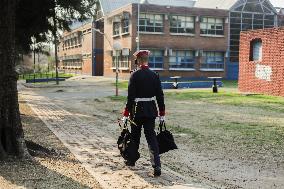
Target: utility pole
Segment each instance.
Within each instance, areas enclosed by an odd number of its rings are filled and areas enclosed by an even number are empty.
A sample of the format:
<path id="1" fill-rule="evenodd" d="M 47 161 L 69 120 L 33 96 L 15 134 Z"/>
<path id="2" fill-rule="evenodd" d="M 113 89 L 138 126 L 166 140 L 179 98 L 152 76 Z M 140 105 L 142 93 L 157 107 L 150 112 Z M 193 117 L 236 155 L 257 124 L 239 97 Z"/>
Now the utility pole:
<path id="1" fill-rule="evenodd" d="M 36 75 L 35 68 L 35 44 L 33 44 L 34 48 L 33 46 L 33 51 L 34 63 L 33 70 L 34 68 L 34 83 L 35 85 L 35 80 L 36 76 L 35 75 Z"/>
<path id="2" fill-rule="evenodd" d="M 35 78 L 36 80 L 35 73 L 35 48 L 36 44 L 35 46 L 36 42 L 36 38 L 33 36 L 31 39 L 33 43 L 32 45 L 33 49 L 33 65 L 34 63 L 33 68 L 33 73 L 34 77 L 33 75 L 34 83 L 35 85 Z"/>
<path id="3" fill-rule="evenodd" d="M 119 52 L 120 51 L 116 50 L 116 96 L 118 96 L 118 69 L 119 59 L 118 61 L 119 57 Z"/>
<path id="4" fill-rule="evenodd" d="M 140 49 L 140 27 L 139 29 L 140 21 L 140 1 L 138 1 L 138 9 L 137 13 L 138 11 L 137 16 L 137 35 L 136 39 L 137 45 L 137 51 L 141 50 Z"/>
<path id="5" fill-rule="evenodd" d="M 119 69 L 118 71 L 119 65 L 119 57 L 121 53 L 122 47 L 120 43 L 118 42 L 114 42 L 113 47 L 114 52 L 115 50 L 116 56 L 115 54 L 116 58 L 116 63 L 115 61 L 116 65 L 116 96 L 118 96 L 118 77 Z"/>
<path id="6" fill-rule="evenodd" d="M 95 19 L 93 15 L 92 22 L 92 26 L 90 27 L 92 27 L 91 31 L 92 37 L 92 46 L 91 50 L 92 49 L 91 53 L 92 61 L 91 59 L 92 65 L 92 76 L 93 76 L 97 75 L 94 73 L 96 72 L 95 68 L 96 64 L 95 55 L 95 51 L 96 49 L 94 40 L 96 40 L 95 24 Z"/>
<path id="7" fill-rule="evenodd" d="M 56 73 L 56 84 L 59 85 L 58 72 L 58 62 L 57 47 L 57 27 L 56 12 L 56 8 L 57 4 L 55 0 L 55 5 L 53 15 L 53 21 L 54 25 L 53 30 L 54 41 L 55 53 L 55 65 L 56 69 L 55 67 Z"/>

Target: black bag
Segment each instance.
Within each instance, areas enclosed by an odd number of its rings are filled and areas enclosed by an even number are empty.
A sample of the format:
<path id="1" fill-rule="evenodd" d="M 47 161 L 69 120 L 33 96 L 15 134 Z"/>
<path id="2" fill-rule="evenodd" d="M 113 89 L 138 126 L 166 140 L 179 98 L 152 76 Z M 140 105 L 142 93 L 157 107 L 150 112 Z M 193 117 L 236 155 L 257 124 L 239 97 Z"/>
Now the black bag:
<path id="1" fill-rule="evenodd" d="M 127 121 L 123 126 L 121 134 L 117 140 L 118 148 L 122 157 L 126 160 L 133 162 L 135 162 L 140 158 L 140 154 L 135 147 L 135 145 L 133 141 L 131 139 L 131 134 L 127 127 Z M 121 128 L 120 122 L 119 125 Z"/>
<path id="2" fill-rule="evenodd" d="M 166 129 L 166 126 L 164 121 L 159 123 L 159 132 L 157 136 L 157 139 L 159 147 L 159 154 L 161 154 L 167 152 L 171 150 L 178 149 L 176 144 L 175 144 L 173 136 L 171 132 Z"/>

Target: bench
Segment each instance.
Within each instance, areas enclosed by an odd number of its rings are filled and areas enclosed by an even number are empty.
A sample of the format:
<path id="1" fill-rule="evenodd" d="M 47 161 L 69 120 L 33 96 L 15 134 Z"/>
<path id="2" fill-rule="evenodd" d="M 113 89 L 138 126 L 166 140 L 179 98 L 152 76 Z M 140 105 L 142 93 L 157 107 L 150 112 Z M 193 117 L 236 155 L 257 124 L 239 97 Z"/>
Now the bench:
<path id="1" fill-rule="evenodd" d="M 174 81 L 173 85 L 174 89 L 178 89 L 178 79 L 182 78 L 180 77 L 182 76 L 174 76 L 169 78 L 174 79 Z"/>

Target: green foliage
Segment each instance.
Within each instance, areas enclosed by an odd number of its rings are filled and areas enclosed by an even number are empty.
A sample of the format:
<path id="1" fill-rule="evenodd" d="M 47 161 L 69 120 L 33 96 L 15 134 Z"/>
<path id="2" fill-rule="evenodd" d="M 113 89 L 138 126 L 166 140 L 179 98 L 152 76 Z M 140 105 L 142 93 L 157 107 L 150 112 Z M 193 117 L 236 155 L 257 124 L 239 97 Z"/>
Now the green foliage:
<path id="1" fill-rule="evenodd" d="M 62 30 L 68 30 L 71 23 L 77 20 L 82 21 L 92 17 L 92 8 L 97 2 L 97 0 L 19 0 L 17 5 L 16 14 L 16 43 L 20 51 L 24 52 L 28 52 L 32 43 L 31 38 L 33 36 L 35 37 L 37 42 L 45 42 L 51 39 L 48 38 L 54 29 L 54 28 Z M 54 17 L 56 21 L 54 26 Z"/>
<path id="2" fill-rule="evenodd" d="M 30 44 L 32 43 L 31 39 L 32 35 L 36 37 L 37 41 L 46 41 L 46 35 L 41 35 L 48 31 L 49 24 L 48 19 L 52 14 L 52 10 L 54 6 L 52 2 L 54 1 L 46 0 L 19 0 L 17 5 L 16 14 L 16 43 L 18 47 L 18 49 L 22 50 L 24 52 L 28 52 L 30 49 Z"/>

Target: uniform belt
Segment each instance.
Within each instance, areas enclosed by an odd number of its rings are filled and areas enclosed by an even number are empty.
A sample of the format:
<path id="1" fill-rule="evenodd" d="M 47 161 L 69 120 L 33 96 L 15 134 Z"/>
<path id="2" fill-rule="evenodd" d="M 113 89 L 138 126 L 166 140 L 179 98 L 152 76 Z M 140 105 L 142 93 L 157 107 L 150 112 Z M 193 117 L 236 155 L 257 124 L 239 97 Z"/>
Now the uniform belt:
<path id="1" fill-rule="evenodd" d="M 156 100 L 156 97 L 152 97 L 150 98 L 135 98 L 135 102 L 141 102 L 154 101 Z"/>

